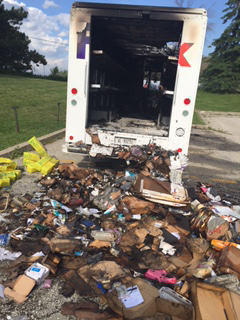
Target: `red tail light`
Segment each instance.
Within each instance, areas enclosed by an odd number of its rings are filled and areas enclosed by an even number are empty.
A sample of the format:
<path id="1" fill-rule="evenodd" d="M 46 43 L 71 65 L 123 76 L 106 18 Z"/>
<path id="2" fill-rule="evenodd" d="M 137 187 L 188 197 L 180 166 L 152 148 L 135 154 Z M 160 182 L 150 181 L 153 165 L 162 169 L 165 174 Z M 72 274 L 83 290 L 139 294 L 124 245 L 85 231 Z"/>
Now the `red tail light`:
<path id="1" fill-rule="evenodd" d="M 71 92 L 73 93 L 71 94 L 75 94 L 73 95 L 77 94 L 77 89 L 76 88 L 72 88 Z"/>

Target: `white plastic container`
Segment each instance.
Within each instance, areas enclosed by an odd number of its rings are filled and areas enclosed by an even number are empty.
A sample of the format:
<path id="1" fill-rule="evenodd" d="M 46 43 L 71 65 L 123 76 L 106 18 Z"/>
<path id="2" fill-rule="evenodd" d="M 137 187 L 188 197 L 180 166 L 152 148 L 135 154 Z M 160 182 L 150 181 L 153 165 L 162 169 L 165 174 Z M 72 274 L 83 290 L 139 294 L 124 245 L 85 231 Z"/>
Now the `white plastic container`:
<path id="1" fill-rule="evenodd" d="M 95 230 L 91 232 L 92 237 L 96 240 L 107 241 L 114 241 L 115 239 L 115 235 L 111 232 L 103 231 L 99 231 Z"/>
<path id="2" fill-rule="evenodd" d="M 182 304 L 188 307 L 192 307 L 192 302 L 176 292 L 170 288 L 166 287 L 161 287 L 163 288 L 159 289 L 159 297 L 166 300 L 176 303 Z"/>
<path id="3" fill-rule="evenodd" d="M 50 272 L 48 268 L 39 263 L 34 263 L 34 264 L 30 266 L 26 271 L 25 269 L 25 275 L 32 279 L 36 281 L 37 284 L 41 284 L 44 280 L 49 274 L 49 272 Z"/>

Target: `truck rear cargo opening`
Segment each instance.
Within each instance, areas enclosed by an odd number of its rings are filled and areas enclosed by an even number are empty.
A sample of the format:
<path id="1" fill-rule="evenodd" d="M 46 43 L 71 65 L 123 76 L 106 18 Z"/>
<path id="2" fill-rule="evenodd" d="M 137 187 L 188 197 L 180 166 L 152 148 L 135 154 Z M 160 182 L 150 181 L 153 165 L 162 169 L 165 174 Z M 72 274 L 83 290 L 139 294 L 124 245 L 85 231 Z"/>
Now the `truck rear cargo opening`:
<path id="1" fill-rule="evenodd" d="M 95 123 L 108 130 L 116 130 L 123 132 L 138 133 L 139 129 L 147 135 L 168 136 L 175 82 L 178 62 L 178 51 L 181 38 L 183 21 L 154 21 L 147 18 L 143 19 L 109 18 L 92 16 L 91 20 L 90 69 L 89 106 L 88 125 Z"/>
<path id="2" fill-rule="evenodd" d="M 90 133 L 98 135 L 101 144 L 106 146 L 129 145 L 145 145 L 151 143 L 155 143 L 167 149 L 181 149 L 187 154 L 202 54 L 207 19 L 205 9 L 190 9 L 84 3 L 75 2 L 72 8 L 70 18 L 68 88 L 66 132 L 66 143 L 65 150 L 74 151 L 78 149 L 80 144 L 92 144 Z"/>

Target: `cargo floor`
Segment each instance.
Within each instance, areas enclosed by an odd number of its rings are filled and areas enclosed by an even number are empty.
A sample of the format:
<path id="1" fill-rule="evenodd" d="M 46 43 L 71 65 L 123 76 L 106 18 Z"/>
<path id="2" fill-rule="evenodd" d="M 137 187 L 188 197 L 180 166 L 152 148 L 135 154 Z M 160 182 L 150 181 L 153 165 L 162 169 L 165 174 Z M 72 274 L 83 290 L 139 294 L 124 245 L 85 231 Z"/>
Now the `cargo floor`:
<path id="1" fill-rule="evenodd" d="M 168 126 L 161 124 L 158 128 L 155 121 L 151 120 L 139 119 L 127 117 L 123 117 L 115 121 L 109 122 L 102 124 L 96 124 L 90 127 L 92 128 L 110 130 L 108 131 L 128 132 L 132 134 L 137 134 L 150 135 L 161 136 L 165 137 L 168 136 L 168 132 L 169 128 Z"/>

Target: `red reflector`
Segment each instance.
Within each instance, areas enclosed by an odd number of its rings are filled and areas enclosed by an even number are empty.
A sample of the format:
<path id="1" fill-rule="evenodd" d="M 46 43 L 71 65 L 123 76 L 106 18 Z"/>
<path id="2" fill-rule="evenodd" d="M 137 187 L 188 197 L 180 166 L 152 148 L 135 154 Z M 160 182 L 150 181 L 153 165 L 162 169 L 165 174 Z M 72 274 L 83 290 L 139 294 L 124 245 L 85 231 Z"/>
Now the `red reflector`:
<path id="1" fill-rule="evenodd" d="M 186 98 L 184 101 L 185 106 L 186 105 L 189 105 L 191 101 L 189 98 Z"/>
<path id="2" fill-rule="evenodd" d="M 75 94 L 73 95 L 77 94 L 77 90 L 78 89 L 74 88 L 71 90 L 72 94 Z"/>
<path id="3" fill-rule="evenodd" d="M 178 153 L 181 153 L 182 152 L 182 148 L 179 148 L 178 151 Z"/>
<path id="4" fill-rule="evenodd" d="M 72 136 L 70 136 L 69 139 L 72 140 L 75 138 Z"/>

